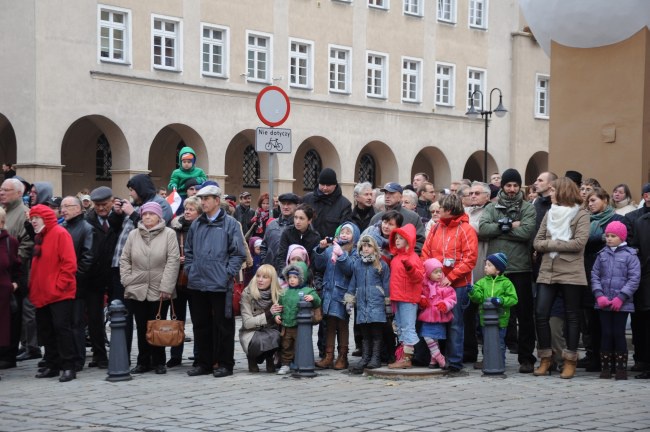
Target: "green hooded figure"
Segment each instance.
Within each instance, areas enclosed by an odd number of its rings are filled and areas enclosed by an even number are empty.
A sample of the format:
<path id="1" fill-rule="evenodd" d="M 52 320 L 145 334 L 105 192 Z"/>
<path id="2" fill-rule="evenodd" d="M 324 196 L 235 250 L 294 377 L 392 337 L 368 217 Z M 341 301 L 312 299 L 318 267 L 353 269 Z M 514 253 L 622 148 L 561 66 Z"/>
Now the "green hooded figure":
<path id="1" fill-rule="evenodd" d="M 190 178 L 194 178 L 199 185 L 206 181 L 207 177 L 205 173 L 202 169 L 195 166 L 196 160 L 196 155 L 194 151 L 191 147 L 183 147 L 179 153 L 179 168 L 174 170 L 171 175 L 170 181 L 167 187 L 169 190 L 176 189 L 177 192 L 184 200 L 187 196 L 187 191 L 186 183 Z"/>

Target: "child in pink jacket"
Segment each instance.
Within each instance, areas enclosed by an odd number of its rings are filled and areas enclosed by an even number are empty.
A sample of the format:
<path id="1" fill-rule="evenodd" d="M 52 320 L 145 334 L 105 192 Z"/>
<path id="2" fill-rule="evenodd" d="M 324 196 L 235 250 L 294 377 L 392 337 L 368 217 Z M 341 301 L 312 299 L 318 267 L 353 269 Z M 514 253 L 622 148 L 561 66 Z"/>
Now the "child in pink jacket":
<path id="1" fill-rule="evenodd" d="M 442 264 L 438 259 L 431 258 L 424 261 L 425 277 L 423 284 L 421 299 L 419 303 L 421 311 L 417 319 L 422 322 L 422 324 L 420 336 L 424 338 L 431 353 L 431 360 L 428 368 L 445 367 L 446 362 L 445 358 L 440 351 L 437 340 L 446 339 L 446 323 L 452 320 L 453 316 L 452 309 L 455 305 L 457 301 L 455 290 L 450 286 L 443 287 L 439 284 L 443 277 Z"/>

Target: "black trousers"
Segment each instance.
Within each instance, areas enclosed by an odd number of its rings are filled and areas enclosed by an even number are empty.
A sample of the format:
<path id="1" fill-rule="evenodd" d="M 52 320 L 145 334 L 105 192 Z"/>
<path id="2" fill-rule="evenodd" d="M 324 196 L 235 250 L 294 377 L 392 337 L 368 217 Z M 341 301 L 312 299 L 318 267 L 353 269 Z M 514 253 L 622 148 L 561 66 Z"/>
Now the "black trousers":
<path id="1" fill-rule="evenodd" d="M 224 367 L 232 371 L 234 367 L 235 317 L 225 318 L 226 293 L 204 292 L 193 290 L 189 293 L 192 299 L 190 304 L 195 341 L 198 349 L 198 365 L 210 370 L 217 362 L 220 367 Z"/>
<path id="2" fill-rule="evenodd" d="M 73 370 L 75 366 L 77 355 L 72 327 L 73 317 L 74 300 L 64 300 L 41 307 L 36 309 L 37 332 L 39 339 L 39 343 L 45 347 L 44 359 L 46 366 L 52 369 Z"/>
<path id="3" fill-rule="evenodd" d="M 635 311 L 631 317 L 631 324 L 634 348 L 634 360 L 644 364 L 646 369 L 644 370 L 650 370 L 650 311 Z"/>
<path id="4" fill-rule="evenodd" d="M 141 301 L 129 299 L 126 304 L 130 314 L 134 317 L 136 325 L 137 339 L 138 349 L 137 364 L 147 367 L 153 367 L 165 365 L 165 347 L 159 347 L 150 345 L 146 339 L 147 321 L 155 319 L 160 303 L 159 301 Z"/>
<path id="5" fill-rule="evenodd" d="M 628 316 L 628 312 L 623 312 L 601 311 L 603 310 L 597 312 L 600 319 L 602 334 L 600 345 L 602 352 L 610 352 L 624 353 L 628 352 L 625 331 Z"/>
<path id="6" fill-rule="evenodd" d="M 566 334 L 567 350 L 575 352 L 578 348 L 579 330 L 580 302 L 582 290 L 583 286 L 566 284 L 550 284 L 537 283 L 537 303 L 535 311 L 536 319 L 537 334 L 539 341 L 538 347 L 541 349 L 551 349 L 551 332 L 549 323 L 551 307 L 558 292 L 562 292 L 565 304 L 565 314 Z"/>
<path id="7" fill-rule="evenodd" d="M 15 365 L 19 347 L 22 327 L 22 311 L 24 294 L 21 290 L 17 290 L 13 294 L 15 297 L 17 305 L 16 311 L 11 312 L 10 325 L 10 346 L 0 347 L 0 360 Z"/>
<path id="8" fill-rule="evenodd" d="M 93 355 L 92 354 L 93 361 L 103 361 L 107 360 L 107 352 L 105 342 L 105 337 L 104 296 L 107 288 L 89 284 L 89 287 L 84 294 L 85 302 L 85 307 L 89 334 Z"/>
<path id="9" fill-rule="evenodd" d="M 111 289 L 109 293 L 109 303 L 114 300 L 119 300 L 126 305 L 124 297 L 124 293 L 125 289 L 120 281 L 120 275 L 119 268 L 112 268 Z M 126 318 L 126 326 L 125 331 L 126 335 L 127 349 L 130 358 L 133 334 L 133 318 L 130 313 Z"/>
<path id="10" fill-rule="evenodd" d="M 532 281 L 532 272 L 524 272 L 522 273 L 507 273 L 506 275 L 511 281 L 515 287 L 519 303 L 511 308 L 511 315 L 516 317 L 518 324 L 518 336 L 517 340 L 518 348 L 518 360 L 519 364 L 530 363 L 535 364 L 536 358 L 533 354 L 535 347 L 536 336 L 535 332 L 534 303 Z"/>
<path id="11" fill-rule="evenodd" d="M 85 328 L 86 324 L 85 315 L 85 301 L 80 298 L 76 298 L 73 302 L 72 329 L 76 354 L 75 362 L 75 366 L 79 367 L 83 367 L 85 363 L 86 352 L 85 339 Z"/>

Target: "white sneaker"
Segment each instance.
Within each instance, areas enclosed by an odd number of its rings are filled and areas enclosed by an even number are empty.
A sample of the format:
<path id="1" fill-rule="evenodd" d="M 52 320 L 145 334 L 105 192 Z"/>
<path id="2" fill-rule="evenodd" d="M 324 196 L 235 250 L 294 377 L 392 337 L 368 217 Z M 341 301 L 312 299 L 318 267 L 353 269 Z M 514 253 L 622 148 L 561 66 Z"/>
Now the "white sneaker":
<path id="1" fill-rule="evenodd" d="M 285 375 L 289 373 L 290 371 L 290 366 L 288 365 L 282 365 L 280 369 L 278 370 L 277 374 L 280 375 Z"/>

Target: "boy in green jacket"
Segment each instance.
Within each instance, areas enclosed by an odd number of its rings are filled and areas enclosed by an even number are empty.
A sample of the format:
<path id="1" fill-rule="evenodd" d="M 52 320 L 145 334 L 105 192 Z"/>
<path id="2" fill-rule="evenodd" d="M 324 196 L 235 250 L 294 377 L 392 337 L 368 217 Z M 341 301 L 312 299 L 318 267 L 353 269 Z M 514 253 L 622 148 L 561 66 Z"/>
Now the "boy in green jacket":
<path id="1" fill-rule="evenodd" d="M 288 265 L 284 268 L 282 273 L 284 278 L 288 285 L 280 297 L 278 303 L 283 307 L 281 313 L 274 314 L 276 323 L 283 326 L 281 343 L 282 349 L 281 359 L 282 365 L 277 374 L 282 375 L 288 374 L 290 370 L 289 366 L 294 356 L 295 344 L 297 337 L 297 317 L 301 296 L 304 301 L 311 302 L 314 309 L 321 305 L 321 299 L 313 288 L 306 286 L 308 269 L 304 262 L 297 262 Z"/>
<path id="2" fill-rule="evenodd" d="M 196 155 L 194 151 L 191 147 L 183 147 L 179 153 L 179 168 L 174 170 L 171 175 L 167 189 L 171 190 L 175 189 L 182 199 L 184 201 L 187 196 L 186 183 L 190 178 L 194 178 L 199 185 L 206 181 L 207 177 L 205 173 L 202 169 L 195 166 L 196 162 Z"/>
<path id="3" fill-rule="evenodd" d="M 489 301 L 498 308 L 499 316 L 499 332 L 500 346 L 505 363 L 505 354 L 506 350 L 505 337 L 510 315 L 510 308 L 518 303 L 518 300 L 515 287 L 509 279 L 502 274 L 505 270 L 507 266 L 507 258 L 504 253 L 498 252 L 487 257 L 484 270 L 485 276 L 473 284 L 472 290 L 468 293 L 470 300 L 479 304 L 480 324 L 482 328 L 484 325 L 484 316 L 483 303 Z"/>

